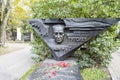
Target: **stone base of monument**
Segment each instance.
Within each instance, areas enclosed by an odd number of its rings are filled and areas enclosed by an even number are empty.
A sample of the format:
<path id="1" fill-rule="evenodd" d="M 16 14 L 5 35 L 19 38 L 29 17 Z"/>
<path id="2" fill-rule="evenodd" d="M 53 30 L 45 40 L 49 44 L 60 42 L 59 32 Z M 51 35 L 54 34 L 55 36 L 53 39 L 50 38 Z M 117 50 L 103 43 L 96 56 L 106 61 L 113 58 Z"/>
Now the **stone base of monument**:
<path id="1" fill-rule="evenodd" d="M 77 64 L 75 60 L 71 59 L 70 59 L 63 61 L 58 61 L 51 59 L 47 59 L 40 64 L 39 65 L 27 79 L 28 80 L 83 80 L 81 75 L 80 72 L 80 71 Z"/>

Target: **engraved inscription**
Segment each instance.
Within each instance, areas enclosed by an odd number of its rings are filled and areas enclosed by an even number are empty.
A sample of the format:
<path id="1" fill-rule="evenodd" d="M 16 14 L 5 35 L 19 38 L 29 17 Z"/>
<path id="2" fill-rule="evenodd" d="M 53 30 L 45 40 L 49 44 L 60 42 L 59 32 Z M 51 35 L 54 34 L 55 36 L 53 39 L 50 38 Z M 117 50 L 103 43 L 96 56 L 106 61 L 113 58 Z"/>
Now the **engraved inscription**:
<path id="1" fill-rule="evenodd" d="M 68 37 L 69 40 L 73 42 L 77 42 L 84 41 L 88 38 L 86 37 Z"/>
<path id="2" fill-rule="evenodd" d="M 83 32 L 79 33 L 66 33 L 66 35 L 68 39 L 69 40 L 73 42 L 80 42 L 81 40 L 81 42 L 85 41 L 88 37 L 90 37 L 89 33 Z"/>
<path id="3" fill-rule="evenodd" d="M 67 37 L 89 37 L 91 35 L 85 34 L 66 34 Z"/>

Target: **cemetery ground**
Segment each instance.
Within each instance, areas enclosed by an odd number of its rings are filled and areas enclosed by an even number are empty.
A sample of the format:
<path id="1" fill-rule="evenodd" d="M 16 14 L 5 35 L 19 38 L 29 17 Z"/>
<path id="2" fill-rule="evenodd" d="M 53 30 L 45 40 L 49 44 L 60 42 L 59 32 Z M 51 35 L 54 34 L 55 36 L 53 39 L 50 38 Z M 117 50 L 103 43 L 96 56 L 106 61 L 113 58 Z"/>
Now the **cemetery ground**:
<path id="1" fill-rule="evenodd" d="M 111 78 L 109 72 L 107 68 L 87 68 L 87 69 L 80 70 L 80 71 L 84 80 L 111 80 Z M 31 69 L 28 72 L 26 72 L 26 74 L 23 75 L 20 80 L 26 80 L 28 77 L 36 68 L 39 67 L 41 64 L 37 64 L 31 67 Z M 42 80 L 44 80 L 43 78 Z M 56 74 L 57 75 L 57 73 Z M 49 73 L 48 74 L 49 74 Z M 46 74 L 45 75 L 46 75 Z M 47 76 L 46 76 L 47 77 Z M 48 77 L 49 77 L 49 76 Z M 50 77 L 51 78 L 51 77 Z"/>
<path id="2" fill-rule="evenodd" d="M 85 80 L 120 80 L 120 64 L 119 66 L 120 62 L 119 64 L 120 58 L 120 48 L 119 48 L 113 53 L 112 54 L 112 59 L 109 65 L 108 66 L 108 67 L 97 68 L 93 67 L 95 68 L 89 68 L 81 70 L 80 71 L 84 79 Z M 20 80 L 26 80 L 27 77 L 41 64 L 37 64 L 33 66 L 32 66 L 30 70 L 25 73 L 21 78 Z"/>
<path id="3" fill-rule="evenodd" d="M 15 80 L 20 78 L 20 80 L 26 80 L 26 76 L 27 78 L 37 66 L 38 67 L 39 64 L 34 64 L 31 59 L 31 55 L 32 57 L 30 50 L 30 45 L 29 47 L 28 43 L 6 43 L 6 46 L 4 48 L 0 48 L 0 50 L 3 50 L 0 53 L 1 57 L 0 55 L 0 78 L 3 78 L 5 80 Z M 107 70 L 107 68 L 89 68 L 79 71 L 81 72 L 84 79 L 85 80 L 111 80 L 112 77 L 112 80 L 119 80 L 120 78 L 120 69 L 119 71 L 120 67 L 119 65 L 120 55 L 120 47 L 117 51 L 112 54 L 113 58 Z M 103 78 L 107 78 L 108 79 L 103 79 Z M 8 55 L 7 57 L 5 56 Z M 13 66 L 10 66 L 11 65 Z M 6 78 L 8 79 L 5 79 Z"/>

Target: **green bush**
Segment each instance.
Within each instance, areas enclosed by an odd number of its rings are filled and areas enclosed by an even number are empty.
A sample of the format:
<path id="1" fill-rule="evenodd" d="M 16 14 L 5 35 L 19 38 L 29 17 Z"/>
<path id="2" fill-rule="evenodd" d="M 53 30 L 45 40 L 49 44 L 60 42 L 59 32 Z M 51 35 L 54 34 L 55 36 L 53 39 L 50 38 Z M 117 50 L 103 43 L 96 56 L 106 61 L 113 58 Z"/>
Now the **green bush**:
<path id="1" fill-rule="evenodd" d="M 81 69 L 82 68 L 96 66 L 107 66 L 109 64 L 111 57 L 111 53 L 116 50 L 118 45 L 117 46 L 118 42 L 116 41 L 115 40 L 116 35 L 117 37 L 116 29 L 113 29 L 118 27 L 114 26 L 112 27 L 106 31 L 102 34 L 101 34 L 95 39 L 94 39 L 88 43 L 88 49 L 84 51 L 82 51 L 82 54 L 79 54 L 81 55 L 76 57 L 78 61 L 78 63 Z"/>
<path id="2" fill-rule="evenodd" d="M 84 80 L 109 80 L 107 76 L 109 75 L 104 71 L 100 69 L 94 68 L 87 68 L 89 69 L 85 69 L 81 71 L 82 75 Z"/>
<path id="3" fill-rule="evenodd" d="M 48 52 L 50 52 L 48 48 L 48 46 L 47 48 L 45 44 L 36 32 L 33 33 L 35 33 L 34 36 L 34 41 L 32 43 L 32 53 L 36 53 L 34 54 L 38 55 L 32 58 L 37 62 L 39 62 L 45 59 L 46 58 L 47 58 L 51 57 L 50 53 Z"/>
<path id="4" fill-rule="evenodd" d="M 82 17 L 89 18 L 96 18 L 98 17 L 103 18 L 108 17 L 112 18 L 115 17 L 120 16 L 120 9 L 119 11 L 120 4 L 119 6 L 120 2 L 119 1 L 113 0 L 105 1 L 107 0 L 40 0 L 39 3 L 35 3 L 32 7 L 32 9 L 34 13 L 33 16 L 34 14 L 33 18 L 78 18 Z M 109 62 L 111 58 L 111 52 L 114 51 L 117 45 L 116 46 L 116 41 L 113 39 L 115 38 L 117 34 L 116 33 L 117 26 L 115 26 L 110 28 L 107 31 L 100 35 L 95 39 L 94 39 L 87 43 L 88 44 L 88 48 L 86 51 L 82 51 L 78 50 L 74 56 L 78 55 L 77 56 L 76 58 L 81 68 L 88 67 L 96 66 L 97 65 L 102 66 L 106 66 Z M 43 43 L 41 39 L 37 36 L 35 36 L 35 42 L 33 42 L 33 50 L 38 56 L 39 54 L 39 59 L 38 61 L 45 59 L 45 58 L 50 55 L 46 53 L 50 52 L 49 51 Z"/>

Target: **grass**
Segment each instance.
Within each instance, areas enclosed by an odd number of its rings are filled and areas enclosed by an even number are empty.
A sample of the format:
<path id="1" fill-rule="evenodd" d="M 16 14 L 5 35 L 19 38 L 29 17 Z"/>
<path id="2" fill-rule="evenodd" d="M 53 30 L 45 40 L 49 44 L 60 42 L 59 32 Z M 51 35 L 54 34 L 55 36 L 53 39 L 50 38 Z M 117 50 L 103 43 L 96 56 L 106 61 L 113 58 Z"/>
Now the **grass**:
<path id="1" fill-rule="evenodd" d="M 30 69 L 30 70 L 27 71 L 20 79 L 21 80 L 26 80 L 27 77 L 37 68 L 38 64 L 33 65 Z"/>
<path id="2" fill-rule="evenodd" d="M 107 72 L 101 69 L 97 68 L 88 68 L 81 71 L 81 72 L 84 80 L 109 80 L 111 79 L 107 76 L 109 76 Z"/>

